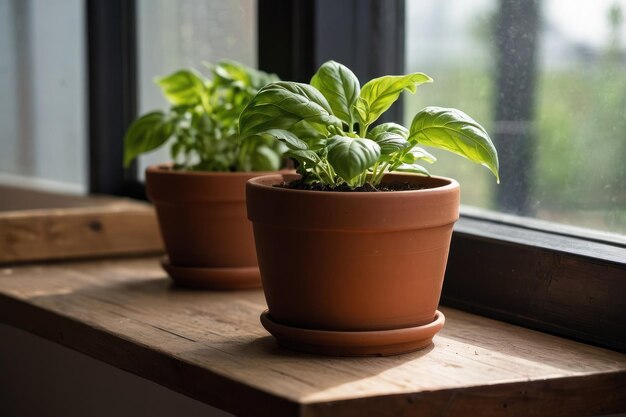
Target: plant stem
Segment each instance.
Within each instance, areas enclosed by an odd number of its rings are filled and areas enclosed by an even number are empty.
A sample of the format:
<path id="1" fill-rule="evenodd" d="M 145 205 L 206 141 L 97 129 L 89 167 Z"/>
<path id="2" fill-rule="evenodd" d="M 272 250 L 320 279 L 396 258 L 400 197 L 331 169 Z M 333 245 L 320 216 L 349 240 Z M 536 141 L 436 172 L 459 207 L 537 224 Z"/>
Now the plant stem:
<path id="1" fill-rule="evenodd" d="M 372 185 L 378 185 L 382 179 L 383 176 L 386 170 L 389 166 L 389 163 L 385 162 L 382 166 L 380 170 L 380 172 L 378 172 L 375 178 L 373 177 L 371 181 Z"/>
<path id="2" fill-rule="evenodd" d="M 323 165 L 321 165 L 321 169 L 324 174 L 328 177 L 328 183 L 334 185 L 336 184 L 336 182 L 334 178 L 334 174 L 331 172 L 331 168 L 329 165 L 325 164 Z"/>
<path id="3" fill-rule="evenodd" d="M 370 182 L 372 182 L 375 180 L 377 173 L 378 168 L 380 163 L 381 162 L 377 161 L 372 168 L 372 173 L 370 178 Z"/>
<path id="4" fill-rule="evenodd" d="M 359 135 L 361 138 L 365 138 L 366 136 L 367 130 L 369 126 L 369 124 L 364 124 L 366 125 L 360 125 Z"/>

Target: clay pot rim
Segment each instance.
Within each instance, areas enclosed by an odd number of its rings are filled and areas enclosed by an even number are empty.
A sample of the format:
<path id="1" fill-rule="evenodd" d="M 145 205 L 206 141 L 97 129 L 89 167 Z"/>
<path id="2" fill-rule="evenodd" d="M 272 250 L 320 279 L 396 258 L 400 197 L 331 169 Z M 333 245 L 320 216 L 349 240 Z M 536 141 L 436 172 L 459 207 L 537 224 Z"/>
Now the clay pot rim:
<path id="1" fill-rule="evenodd" d="M 174 163 L 168 162 L 170 163 L 161 163 L 148 166 L 145 170 L 146 173 L 150 173 L 154 175 L 167 175 L 190 176 L 202 176 L 219 177 L 223 176 L 230 177 L 249 177 L 252 175 L 265 176 L 281 171 L 199 171 L 177 170 L 172 169 Z"/>
<path id="2" fill-rule="evenodd" d="M 268 192 L 285 193 L 290 193 L 296 195 L 306 195 L 312 198 L 313 194 L 338 196 L 335 198 L 352 199 L 359 200 L 357 199 L 372 198 L 383 199 L 401 195 L 408 197 L 428 194 L 432 195 L 449 192 L 460 187 L 459 183 L 455 180 L 451 178 L 440 176 L 432 176 L 428 177 L 417 174 L 403 173 L 388 173 L 383 177 L 395 176 L 402 177 L 425 178 L 444 181 L 444 185 L 418 190 L 407 190 L 376 192 L 337 192 L 313 190 L 304 190 L 276 187 L 272 186 L 284 180 L 286 176 L 296 179 L 302 176 L 295 174 L 276 174 L 262 175 L 252 178 L 247 181 L 247 186 L 265 190 Z"/>
<path id="3" fill-rule="evenodd" d="M 173 171 L 171 163 L 152 165 L 146 168 L 146 194 L 151 202 L 158 204 L 184 204 L 227 203 L 236 203 L 245 201 L 245 189 L 247 180 L 257 176 L 275 174 L 284 171 L 261 171 L 239 172 L 204 171 Z"/>

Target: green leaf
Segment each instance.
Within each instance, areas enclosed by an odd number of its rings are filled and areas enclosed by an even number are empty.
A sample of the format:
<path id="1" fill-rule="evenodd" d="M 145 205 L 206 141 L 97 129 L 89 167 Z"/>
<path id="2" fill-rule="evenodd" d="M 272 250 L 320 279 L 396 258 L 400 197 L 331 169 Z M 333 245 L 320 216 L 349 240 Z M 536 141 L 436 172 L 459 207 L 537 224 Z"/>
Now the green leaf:
<path id="1" fill-rule="evenodd" d="M 331 60 L 323 64 L 312 78 L 310 84 L 321 92 L 329 103 L 333 113 L 348 125 L 351 130 L 353 121 L 352 110 L 360 91 L 360 84 L 354 73 L 349 69 L 343 65 Z"/>
<path id="2" fill-rule="evenodd" d="M 176 141 L 170 148 L 170 154 L 172 161 L 176 161 L 182 150 L 183 150 L 184 144 L 182 141 Z"/>
<path id="3" fill-rule="evenodd" d="M 218 84 L 229 85 L 233 85 L 239 88 L 247 88 L 253 94 L 262 87 L 272 82 L 276 82 L 281 80 L 274 74 L 270 74 L 247 66 L 238 62 L 230 60 L 221 60 L 214 66 L 204 62 L 204 65 L 211 69 Z"/>
<path id="4" fill-rule="evenodd" d="M 201 96 L 204 92 L 206 88 L 204 79 L 194 71 L 190 70 L 180 70 L 165 77 L 159 78 L 155 81 L 161 88 L 166 98 L 175 105 L 191 105 L 198 104 L 201 100 Z"/>
<path id="5" fill-rule="evenodd" d="M 280 79 L 277 75 L 272 73 L 268 73 L 258 70 L 252 68 L 248 68 L 249 72 L 251 87 L 255 92 L 264 86 L 271 83 L 280 81 Z"/>
<path id="6" fill-rule="evenodd" d="M 420 165 L 415 163 L 404 163 L 395 169 L 395 171 L 402 172 L 407 172 L 421 174 L 425 175 L 430 176 L 430 174 L 427 169 Z"/>
<path id="7" fill-rule="evenodd" d="M 411 149 L 411 151 L 404 156 L 401 162 L 408 163 L 413 163 L 418 160 L 423 160 L 429 163 L 433 164 L 437 160 L 435 156 L 431 154 L 422 148 L 418 147 L 415 147 Z"/>
<path id="8" fill-rule="evenodd" d="M 367 137 L 378 143 L 381 147 L 381 151 L 382 155 L 389 155 L 405 148 L 409 145 L 408 141 L 406 139 L 408 136 L 408 129 L 401 125 L 394 123 L 384 123 L 375 127 L 367 133 Z"/>
<path id="9" fill-rule="evenodd" d="M 264 133 L 286 144 L 289 149 L 294 150 L 304 150 L 308 149 L 308 144 L 304 141 L 298 138 L 296 135 L 289 131 L 281 129 L 270 129 Z"/>
<path id="10" fill-rule="evenodd" d="M 396 133 L 392 132 L 382 132 L 371 138 L 380 146 L 382 155 L 389 155 L 403 149 L 409 145 L 409 142 L 403 137 Z"/>
<path id="11" fill-rule="evenodd" d="M 414 144 L 418 143 L 447 150 L 487 167 L 495 176 L 499 183 L 499 177 L 498 171 L 499 165 L 497 152 L 488 134 L 483 127 L 469 116 L 461 111 L 456 109 L 436 107 L 427 107 L 416 114 L 411 125 L 409 141 Z"/>
<path id="12" fill-rule="evenodd" d="M 252 164 L 251 171 L 274 171 L 279 169 L 281 164 L 281 156 L 277 154 L 274 150 L 267 146 L 263 145 L 257 147 L 252 155 L 251 160 Z"/>
<path id="13" fill-rule="evenodd" d="M 258 134 L 271 129 L 289 129 L 297 123 L 303 121 L 328 125 L 342 126 L 342 122 L 332 114 L 330 106 L 322 94 L 315 88 L 306 84 L 290 82 L 276 82 L 263 87 L 242 112 L 240 116 L 240 132 L 242 136 Z"/>
<path id="14" fill-rule="evenodd" d="M 254 93 L 267 84 L 280 81 L 280 79 L 276 74 L 264 72 L 235 61 L 229 60 L 221 60 L 214 66 L 206 62 L 202 63 L 213 72 L 218 77 L 223 81 L 239 82 L 239 85 L 244 85 L 250 88 Z"/>
<path id="15" fill-rule="evenodd" d="M 162 111 L 156 111 L 143 115 L 132 123 L 127 132 L 124 139 L 124 166 L 129 166 L 133 159 L 138 155 L 155 149 L 161 146 L 171 137 L 174 132 L 174 125 Z"/>
<path id="16" fill-rule="evenodd" d="M 222 84 L 228 84 L 232 83 L 241 88 L 248 87 L 251 83 L 251 81 L 248 68 L 242 64 L 234 61 L 226 60 L 221 60 L 212 68 L 216 81 Z"/>
<path id="17" fill-rule="evenodd" d="M 367 136 L 368 138 L 372 139 L 381 133 L 386 132 L 390 132 L 395 133 L 399 135 L 404 139 L 408 138 L 409 130 L 405 127 L 396 123 L 390 122 L 388 123 L 384 123 L 379 125 L 368 131 Z"/>
<path id="18" fill-rule="evenodd" d="M 328 140 L 328 161 L 334 169 L 337 174 L 347 182 L 366 171 L 370 167 L 380 158 L 381 154 L 380 146 L 372 140 L 364 138 L 359 138 L 355 139 L 341 136 L 334 136 Z"/>
<path id="19" fill-rule="evenodd" d="M 307 144 L 309 149 L 314 150 L 318 150 L 325 146 L 326 138 L 328 135 L 328 131 L 325 126 L 305 121 L 301 121 L 292 126 L 289 130 L 292 133 Z"/>
<path id="20" fill-rule="evenodd" d="M 362 88 L 356 103 L 355 108 L 362 125 L 368 126 L 379 118 L 398 98 L 401 93 L 406 90 L 414 94 L 418 85 L 433 81 L 430 77 L 422 73 L 415 73 L 401 76 L 385 76 L 373 79 L 366 83 Z"/>
<path id="21" fill-rule="evenodd" d="M 307 141 L 303 140 L 297 136 L 293 132 L 279 129 L 272 129 L 264 133 L 264 135 L 268 135 L 278 140 L 286 145 L 288 149 L 284 152 L 284 156 L 297 160 L 303 168 L 305 164 L 310 165 L 315 165 L 320 162 L 320 159 L 314 150 L 309 149 L 311 144 L 319 148 L 324 146 L 318 145 L 318 141 L 322 141 L 325 142 L 325 139 L 309 138 Z M 310 127 L 302 128 L 305 133 L 308 129 L 312 129 L 316 132 L 318 131 L 309 126 Z"/>
<path id="22" fill-rule="evenodd" d="M 319 156 L 313 151 L 309 150 L 287 150 L 284 155 L 291 158 L 295 159 L 302 164 L 307 163 L 317 164 L 320 160 Z"/>

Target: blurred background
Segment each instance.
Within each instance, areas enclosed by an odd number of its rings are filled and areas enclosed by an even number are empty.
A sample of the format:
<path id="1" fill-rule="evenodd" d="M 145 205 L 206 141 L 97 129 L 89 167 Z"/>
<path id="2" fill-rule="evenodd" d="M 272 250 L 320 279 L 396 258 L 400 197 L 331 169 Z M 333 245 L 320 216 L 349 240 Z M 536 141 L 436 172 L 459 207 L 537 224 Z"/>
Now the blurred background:
<path id="1" fill-rule="evenodd" d="M 252 65 L 304 81 L 324 59 L 333 58 L 352 66 L 362 82 L 386 68 L 371 66 L 368 59 L 390 53 L 398 57 L 391 68 L 397 72 L 423 71 L 433 77 L 436 83 L 420 87 L 416 95 L 404 95 L 404 106 L 398 106 L 392 116 L 409 125 L 415 112 L 427 105 L 458 107 L 483 124 L 491 134 L 500 152 L 502 183 L 496 186 L 488 171 L 453 156 L 435 152 L 439 159 L 430 172 L 459 179 L 465 214 L 493 216 L 513 215 L 611 234 L 621 239 L 626 233 L 626 0 L 569 1 L 565 0 L 450 0 L 362 1 L 385 17 L 390 4 L 402 13 L 403 27 L 393 29 L 402 36 L 386 43 L 384 48 L 362 36 L 342 37 L 342 22 L 361 20 L 359 1 L 258 2 L 254 0 L 138 0 L 130 2 L 116 1 L 122 8 L 132 4 L 133 33 L 131 86 L 127 89 L 135 115 L 167 105 L 152 80 L 182 67 L 202 68 L 202 62 L 230 58 Z M 102 163 L 110 171 L 123 171 L 101 149 L 118 148 L 122 138 L 112 134 L 94 155 L 92 138 L 109 126 L 93 123 L 93 91 L 108 93 L 94 84 L 94 60 L 89 48 L 93 43 L 94 12 L 104 2 L 75 0 L 0 0 L 0 163 L 0 184 L 78 194 L 110 191 L 93 186 L 94 166 Z M 259 24 L 268 6 L 299 12 L 299 16 L 312 15 L 315 22 L 314 48 L 281 52 L 282 39 L 294 36 L 294 26 L 312 25 L 308 20 L 285 22 L 290 30 L 281 35 L 281 25 L 274 25 L 277 52 L 262 52 L 269 47 L 260 38 L 270 30 Z M 273 62 L 299 53 L 308 67 L 286 75 L 266 66 L 260 55 L 273 57 Z M 146 164 L 168 160 L 165 149 L 141 158 L 134 171 L 139 182 Z M 339 44 L 356 51 L 349 63 L 332 52 Z M 338 18 L 329 17 L 328 10 L 337 10 Z M 111 44 L 111 48 L 125 49 L 125 44 Z M 383 31 L 369 26 L 357 30 Z M 103 112 L 116 112 L 115 105 Z"/>
<path id="2" fill-rule="evenodd" d="M 495 185 L 489 173 L 481 167 L 460 162 L 458 157 L 435 151 L 439 159 L 432 171 L 460 180 L 464 204 L 579 226 L 626 234 L 626 73 L 626 0 L 602 0 L 586 1 L 544 0 L 535 3 L 514 1 L 478 0 L 470 2 L 459 0 L 407 1 L 406 58 L 407 71 L 422 71 L 432 76 L 436 82 L 421 89 L 415 96 L 405 95 L 405 123 L 417 111 L 428 104 L 463 109 L 487 128 L 495 141 L 501 157 L 502 185 Z"/>

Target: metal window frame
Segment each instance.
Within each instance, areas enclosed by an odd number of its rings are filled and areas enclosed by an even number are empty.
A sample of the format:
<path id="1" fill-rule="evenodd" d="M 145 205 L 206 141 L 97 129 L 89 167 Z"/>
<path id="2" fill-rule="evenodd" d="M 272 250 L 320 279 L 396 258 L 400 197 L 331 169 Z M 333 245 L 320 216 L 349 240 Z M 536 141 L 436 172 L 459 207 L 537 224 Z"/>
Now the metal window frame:
<path id="1" fill-rule="evenodd" d="M 563 234 L 536 226 L 525 228 L 523 220 L 513 224 L 473 215 L 462 215 L 453 235 L 442 299 L 443 304 L 561 336 L 626 352 L 626 247 L 617 242 L 613 245 L 601 240 Z M 306 82 L 321 63 L 330 57 L 351 66 L 362 81 L 387 73 L 402 73 L 404 69 L 404 0 L 258 0 L 259 67 L 288 79 Z M 136 167 L 123 172 L 121 139 L 127 126 L 136 114 L 136 72 L 135 0 L 87 0 L 87 13 L 89 44 L 89 73 L 91 192 L 143 197 L 143 186 L 137 182 Z M 402 120 L 402 106 L 396 106 L 389 112 L 388 120 Z"/>
<path id="2" fill-rule="evenodd" d="M 145 195 L 142 184 L 137 180 L 137 167 L 135 163 L 127 169 L 123 169 L 123 139 L 126 129 L 137 115 L 137 84 L 136 11 L 135 0 L 86 0 L 87 48 L 89 123 L 89 192 L 96 193 L 118 195 L 144 199 Z"/>
<path id="3" fill-rule="evenodd" d="M 362 83 L 376 77 L 388 74 L 401 74 L 404 70 L 404 40 L 405 0 L 258 0 L 258 29 L 259 65 L 260 69 L 278 74 L 281 78 L 301 82 L 308 82 L 319 66 L 330 58 L 336 60 L 351 68 Z M 379 122 L 401 120 L 403 116 L 402 101 L 397 101 Z"/>

